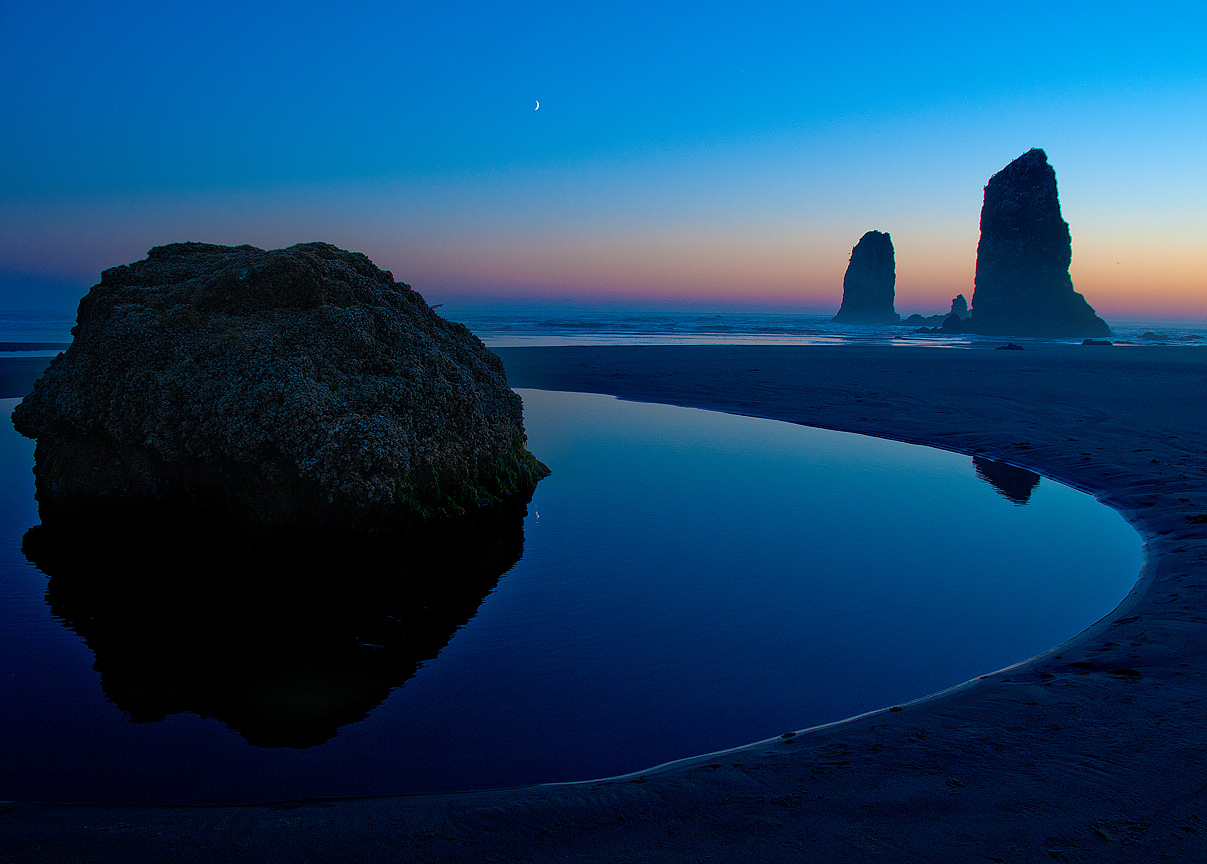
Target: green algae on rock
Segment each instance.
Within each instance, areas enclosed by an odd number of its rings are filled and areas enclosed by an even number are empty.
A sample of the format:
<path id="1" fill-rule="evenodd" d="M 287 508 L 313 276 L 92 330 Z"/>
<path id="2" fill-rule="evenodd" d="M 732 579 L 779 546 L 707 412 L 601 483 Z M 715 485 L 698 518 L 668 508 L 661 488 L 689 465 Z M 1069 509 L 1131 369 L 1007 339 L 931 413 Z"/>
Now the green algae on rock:
<path id="1" fill-rule="evenodd" d="M 54 360 L 12 416 L 18 432 L 37 440 L 35 473 L 42 516 L 165 502 L 224 511 L 242 522 L 381 530 L 490 505 L 530 488 L 549 471 L 526 449 L 521 400 L 507 385 L 503 364 L 464 326 L 441 318 L 410 288 L 363 256 L 320 242 L 267 251 L 250 246 L 178 243 L 152 248 L 145 260 L 109 269 L 80 302 L 72 346 Z"/>

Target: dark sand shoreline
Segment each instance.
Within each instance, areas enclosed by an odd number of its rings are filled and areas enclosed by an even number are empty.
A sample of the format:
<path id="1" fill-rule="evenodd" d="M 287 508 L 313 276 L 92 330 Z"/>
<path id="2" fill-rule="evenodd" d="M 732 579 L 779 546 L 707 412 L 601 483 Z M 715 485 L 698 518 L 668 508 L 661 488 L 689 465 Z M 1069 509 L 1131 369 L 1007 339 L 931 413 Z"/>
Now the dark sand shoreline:
<path id="1" fill-rule="evenodd" d="M 1112 614 L 1046 655 L 935 697 L 798 735 L 607 781 L 489 792 L 289 803 L 247 807 L 107 807 L 26 804 L 0 807 L 0 861 L 615 861 L 1068 861 L 1113 862 L 1207 860 L 1207 534 L 1207 351 L 1191 348 L 1030 345 L 1022 352 L 881 346 L 698 346 L 499 349 L 513 386 L 586 391 L 726 411 L 899 439 L 1012 462 L 1087 491 L 1123 513 L 1146 539 L 1147 563 L 1134 590 Z"/>

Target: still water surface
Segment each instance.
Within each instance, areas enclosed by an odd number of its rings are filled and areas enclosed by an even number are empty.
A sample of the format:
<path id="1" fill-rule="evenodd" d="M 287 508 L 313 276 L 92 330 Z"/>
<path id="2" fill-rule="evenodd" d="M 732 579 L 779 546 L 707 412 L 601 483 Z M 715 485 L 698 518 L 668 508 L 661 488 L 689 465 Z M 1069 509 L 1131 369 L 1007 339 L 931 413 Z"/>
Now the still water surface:
<path id="1" fill-rule="evenodd" d="M 429 563 L 436 581 L 451 566 L 471 588 L 452 598 L 419 575 L 403 590 L 395 574 L 414 565 L 411 550 L 251 551 L 216 539 L 157 543 L 158 530 L 99 540 L 40 534 L 32 487 L 32 445 L 5 425 L 0 444 L 0 800 L 213 802 L 481 788 L 606 776 L 741 744 L 919 697 L 1029 657 L 1060 643 L 1110 611 L 1133 585 L 1142 562 L 1141 540 L 1118 514 L 1083 494 L 1015 468 L 915 446 L 775 422 L 590 395 L 526 390 L 523 394 L 530 449 L 553 469 L 527 506 L 492 528 L 488 544 L 440 539 Z M 129 577 L 98 581 L 109 567 Z"/>

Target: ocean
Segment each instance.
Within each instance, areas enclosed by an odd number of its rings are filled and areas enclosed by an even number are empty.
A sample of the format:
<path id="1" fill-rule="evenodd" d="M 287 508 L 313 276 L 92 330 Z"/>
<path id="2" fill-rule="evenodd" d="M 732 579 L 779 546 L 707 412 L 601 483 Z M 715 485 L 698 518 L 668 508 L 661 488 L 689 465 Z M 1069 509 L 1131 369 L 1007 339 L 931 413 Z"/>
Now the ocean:
<path id="1" fill-rule="evenodd" d="M 643 311 L 568 311 L 562 310 L 482 311 L 439 308 L 439 314 L 466 325 L 489 347 L 553 346 L 562 345 L 778 344 L 882 344 L 961 348 L 1002 344 L 1006 340 L 967 334 L 954 335 L 923 332 L 915 325 L 865 326 L 832 323 L 829 315 L 798 313 Z M 70 342 L 74 315 L 61 312 L 0 312 L 0 357 L 53 356 Z M 1207 346 L 1207 322 L 1110 321 L 1114 344 L 1140 346 L 1159 344 Z M 1035 340 L 1014 337 L 1020 345 Z M 1077 343 L 1078 339 L 1056 340 Z"/>
<path id="2" fill-rule="evenodd" d="M 795 313 L 763 313 L 741 312 L 717 313 L 670 312 L 556 312 L 552 311 L 492 312 L 440 310 L 446 317 L 466 325 L 489 347 L 580 345 L 752 344 L 882 344 L 961 348 L 1002 344 L 1005 340 L 995 337 L 924 332 L 916 325 L 863 326 L 833 323 L 830 315 Z M 1115 344 L 1128 345 L 1174 344 L 1207 346 L 1207 322 L 1110 322 Z M 1080 343 L 1081 338 L 1064 340 L 1041 340 Z M 1015 337 L 1016 342 L 1040 341 Z"/>

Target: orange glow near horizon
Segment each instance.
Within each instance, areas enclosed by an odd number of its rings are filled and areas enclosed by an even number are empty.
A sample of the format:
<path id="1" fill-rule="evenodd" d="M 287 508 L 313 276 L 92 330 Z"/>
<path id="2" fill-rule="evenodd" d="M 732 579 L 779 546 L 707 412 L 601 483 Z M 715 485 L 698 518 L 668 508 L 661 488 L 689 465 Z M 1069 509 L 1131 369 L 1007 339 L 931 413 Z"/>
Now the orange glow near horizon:
<path id="1" fill-rule="evenodd" d="M 1019 57 L 1043 57 L 1045 62 L 981 63 L 983 34 L 1001 25 L 997 9 L 965 4 L 956 16 L 895 4 L 856 20 L 834 4 L 784 4 L 734 16 L 685 5 L 665 18 L 692 38 L 663 39 L 645 7 L 534 7 L 482 18 L 449 6 L 370 3 L 339 17 L 296 9 L 283 39 L 279 15 L 249 12 L 239 28 L 220 27 L 194 4 L 178 15 L 136 15 L 130 9 L 83 14 L 69 3 L 5 3 L 20 26 L 0 27 L 0 68 L 5 69 L 6 168 L 0 183 L 0 308 L 76 300 L 107 268 L 141 259 L 152 246 L 187 240 L 274 249 L 316 239 L 363 253 L 437 303 L 572 304 L 837 311 L 850 250 L 868 229 L 890 232 L 896 252 L 898 311 L 937 314 L 959 293 L 972 302 L 983 187 L 995 173 L 1032 148 L 1042 148 L 1056 174 L 1060 206 L 1073 234 L 1073 284 L 1104 317 L 1207 319 L 1206 185 L 1207 86 L 1196 16 L 1097 14 L 1091 23 L 1075 4 L 1051 4 L 1011 32 Z M 406 33 L 407 63 L 331 33 Z"/>
<path id="2" fill-rule="evenodd" d="M 319 238 L 361 252 L 436 303 L 570 303 L 683 308 L 838 311 L 843 277 L 853 246 L 868 226 L 891 231 L 896 251 L 896 308 L 903 315 L 944 313 L 957 293 L 972 303 L 978 233 L 973 212 L 907 219 L 904 213 L 871 223 L 861 216 L 741 223 L 699 222 L 576 224 L 457 224 L 441 219 L 403 219 L 382 204 L 357 209 L 341 197 L 317 196 L 246 207 L 239 219 L 220 220 L 230 199 L 148 207 L 139 202 L 108 202 L 68 212 L 31 207 L 20 229 L 0 239 L 0 250 L 14 271 L 60 278 L 78 284 L 81 296 L 105 268 L 141 258 L 151 246 L 185 239 L 276 248 Z M 1074 230 L 1072 274 L 1075 286 L 1104 318 L 1207 320 L 1207 247 L 1201 239 L 1138 224 L 1131 232 L 1082 214 Z M 119 226 L 101 235 L 94 228 L 99 224 Z M 176 225 L 165 237 L 163 220 Z"/>
<path id="3" fill-rule="evenodd" d="M 410 279 L 417 289 L 439 299 L 466 298 L 566 301 L 648 305 L 825 310 L 839 308 L 850 247 L 826 236 L 792 243 L 775 236 L 677 236 L 632 238 L 617 237 L 523 249 L 509 246 L 481 247 L 447 256 L 433 250 L 411 258 Z M 1109 257 L 1123 254 L 1117 248 L 1076 253 L 1071 271 L 1075 287 L 1103 317 L 1207 320 L 1207 291 L 1202 283 L 1207 263 L 1161 254 L 1161 250 L 1131 251 L 1117 263 Z M 897 253 L 896 309 L 904 315 L 946 312 L 957 293 L 974 302 L 975 239 L 967 253 L 957 258 Z"/>

